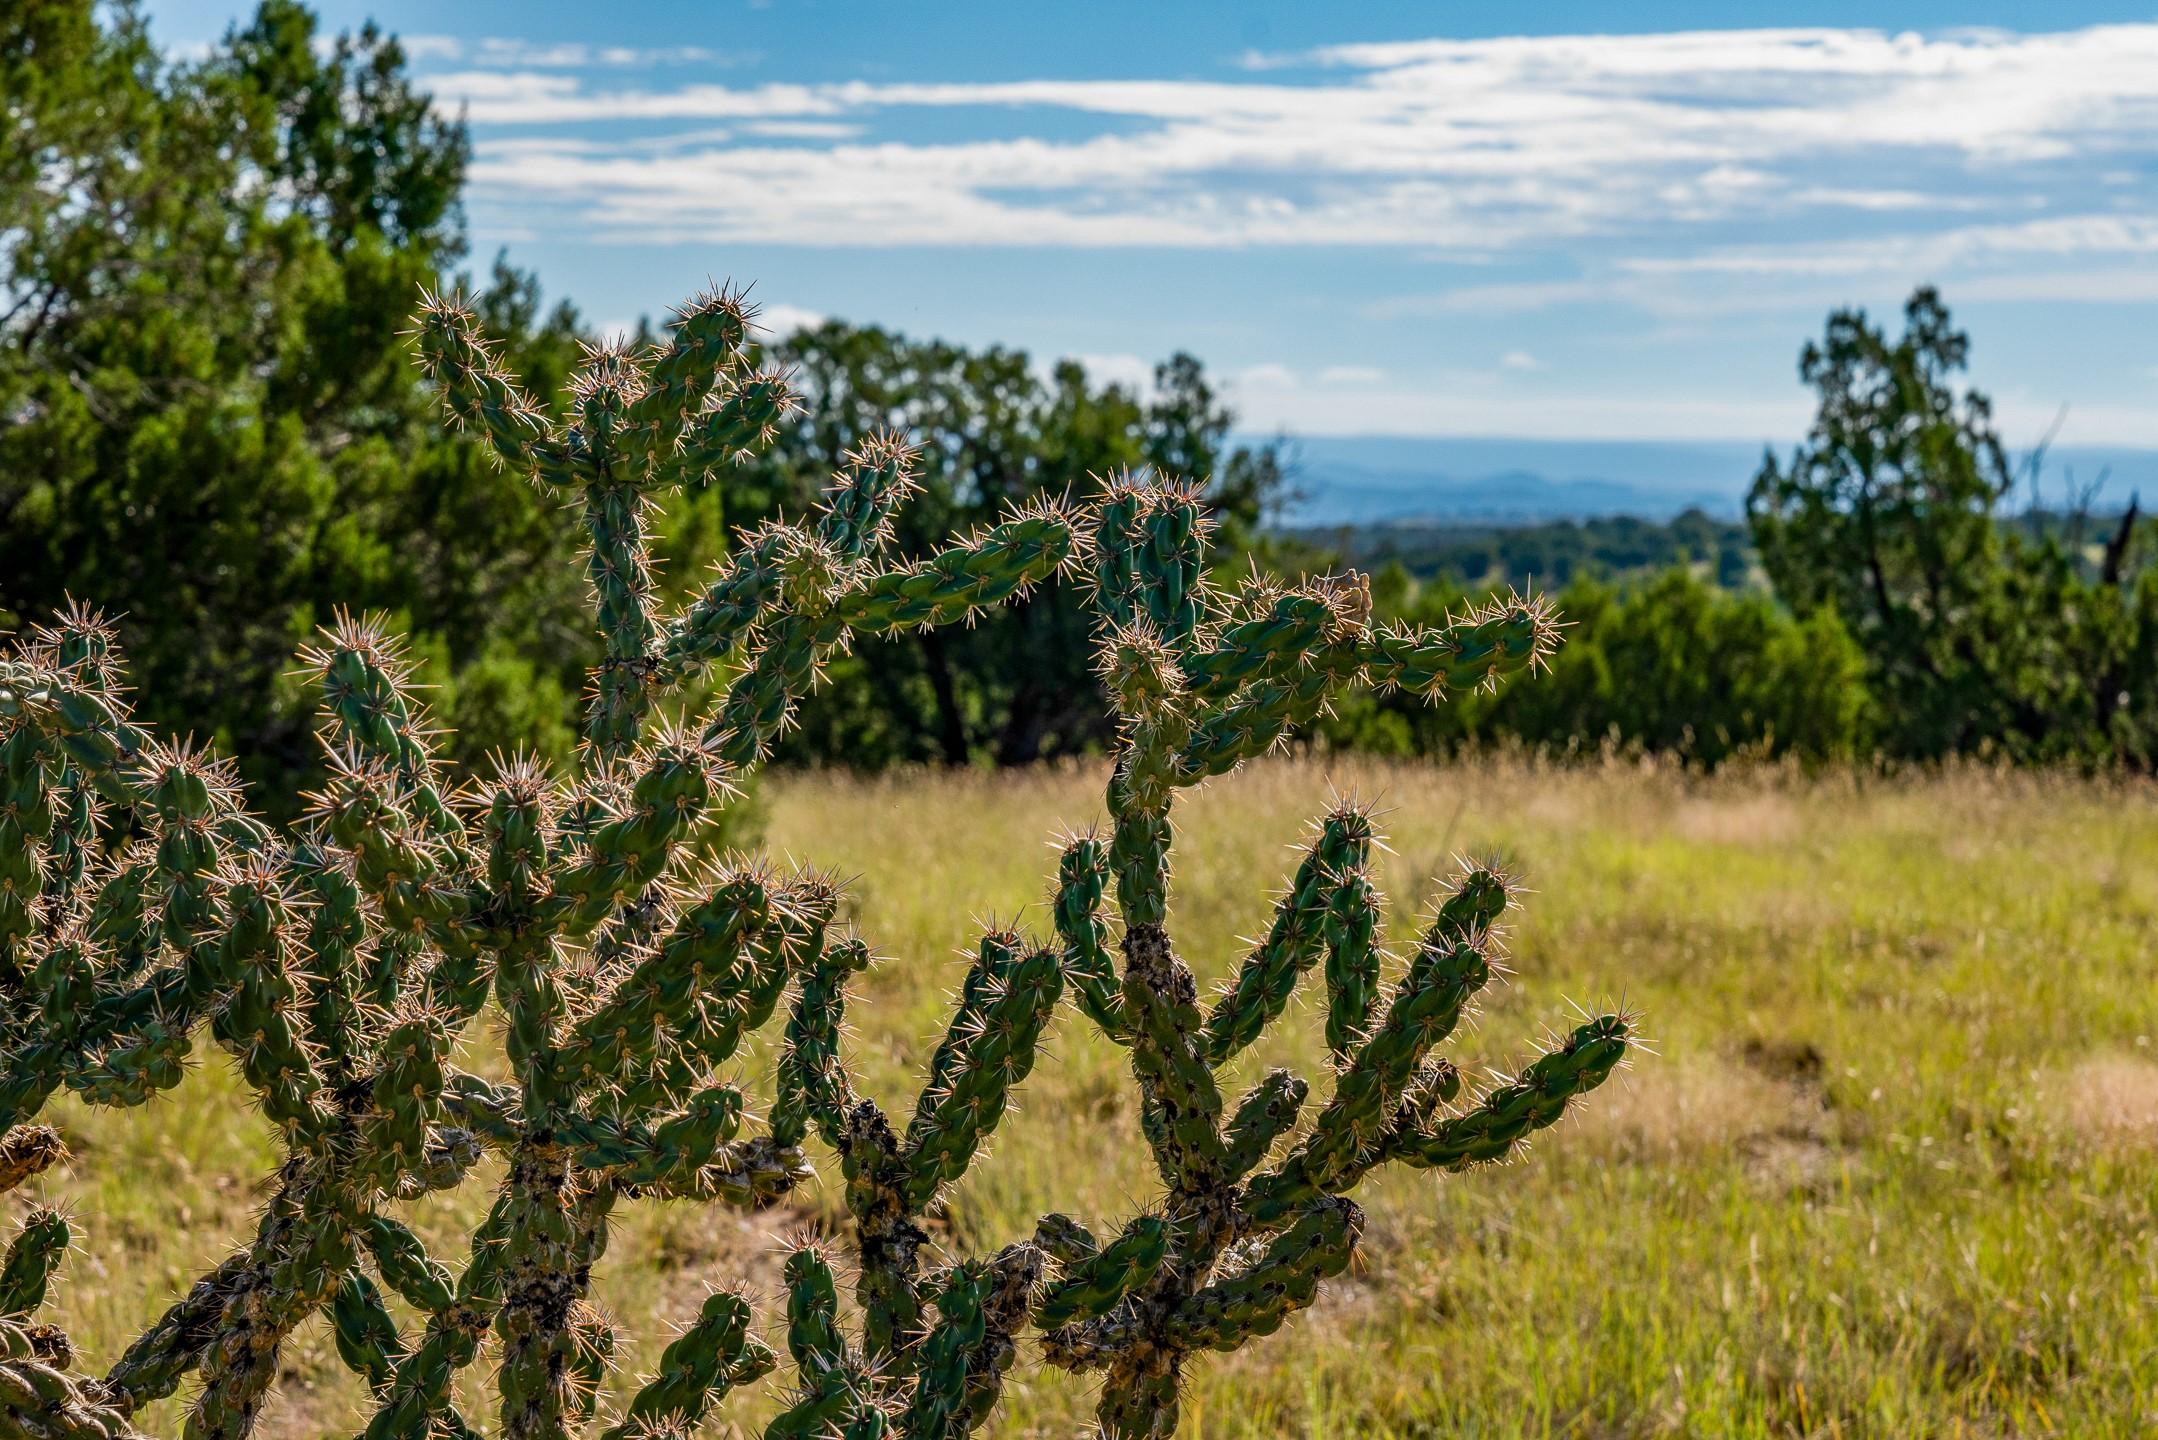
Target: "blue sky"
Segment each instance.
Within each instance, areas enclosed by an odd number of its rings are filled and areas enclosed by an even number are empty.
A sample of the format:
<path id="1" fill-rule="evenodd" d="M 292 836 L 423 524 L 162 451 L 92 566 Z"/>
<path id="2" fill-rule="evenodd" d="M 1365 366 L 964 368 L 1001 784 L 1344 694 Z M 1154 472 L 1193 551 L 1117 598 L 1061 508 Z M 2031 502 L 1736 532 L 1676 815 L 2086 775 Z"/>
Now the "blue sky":
<path id="1" fill-rule="evenodd" d="M 1891 314 L 1914 283 L 1936 281 L 1974 336 L 1974 378 L 1994 393 L 2010 441 L 2027 445 L 2066 403 L 2065 445 L 2158 445 L 2158 9 L 2084 4 L 1470 5 L 817 3 L 335 3 L 321 6 L 332 28 L 373 17 L 408 40 L 416 69 L 447 104 L 467 108 L 477 148 L 468 205 L 475 261 L 502 247 L 604 326 L 624 326 L 717 277 L 753 282 L 774 321 L 831 314 L 974 343 L 1002 341 L 1134 379 L 1174 349 L 1191 349 L 1228 383 L 1249 427 L 1316 435 L 1362 434 L 1783 441 L 1797 437 L 1810 413 L 1794 356 L 1838 303 Z M 190 48 L 217 36 L 242 8 L 213 0 L 154 0 L 146 7 L 161 41 Z"/>

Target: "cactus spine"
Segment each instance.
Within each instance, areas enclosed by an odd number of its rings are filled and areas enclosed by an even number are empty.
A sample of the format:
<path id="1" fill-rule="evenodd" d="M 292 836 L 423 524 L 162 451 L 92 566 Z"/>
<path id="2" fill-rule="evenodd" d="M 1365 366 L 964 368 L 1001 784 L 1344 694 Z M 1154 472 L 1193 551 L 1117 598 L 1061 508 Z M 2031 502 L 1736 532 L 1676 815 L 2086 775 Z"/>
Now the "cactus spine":
<path id="1" fill-rule="evenodd" d="M 509 467 L 582 506 L 600 640 L 579 767 L 567 777 L 509 756 L 482 787 L 460 791 L 437 760 L 395 642 L 376 623 L 340 618 L 303 657 L 317 677 L 328 778 L 295 829 L 277 833 L 249 814 L 227 763 L 132 723 L 112 632 L 76 607 L 0 655 L 0 1193 L 31 1181 L 65 1154 L 38 1112 L 63 1087 L 94 1105 L 136 1106 L 178 1083 L 201 1031 L 227 1051 L 281 1147 L 254 1238 L 190 1285 L 100 1377 L 82 1373 L 67 1336 L 35 1319 L 73 1230 L 61 1215 L 34 1210 L 0 1261 L 0 1436 L 126 1436 L 138 1409 L 190 1382 L 189 1437 L 251 1435 L 292 1332 L 318 1313 L 374 1399 L 367 1440 L 477 1434 L 452 1401 L 457 1374 L 496 1347 L 493 1431 L 510 1440 L 683 1436 L 778 1363 L 743 1295 L 715 1290 L 618 1416 L 598 1415 L 601 1381 L 626 1348 L 588 1294 L 618 1204 L 652 1196 L 761 1208 L 810 1176 L 810 1138 L 834 1153 L 855 1249 L 850 1320 L 826 1242 L 806 1237 L 786 1257 L 785 1339 L 795 1383 L 766 1437 L 964 1437 L 987 1423 L 1030 1327 L 1050 1364 L 1101 1374 L 1100 1427 L 1114 1438 L 1171 1435 L 1186 1361 L 1273 1332 L 1351 1260 L 1362 1219 L 1348 1193 L 1378 1164 L 1456 1170 L 1503 1159 L 1612 1071 L 1631 1040 L 1624 1017 L 1595 1018 L 1513 1080 L 1463 1106 L 1458 1073 L 1435 1053 L 1491 974 L 1508 882 L 1471 866 L 1401 964 L 1384 950 L 1367 815 L 1346 805 L 1323 818 L 1264 938 L 1208 1006 L 1167 928 L 1177 793 L 1276 745 L 1348 685 L 1396 686 L 1434 696 L 1533 667 L 1556 639 L 1540 605 L 1513 601 L 1428 632 L 1371 625 L 1361 584 L 1332 578 L 1219 591 L 1208 573 L 1200 498 L 1182 485 L 1114 479 L 1083 506 L 1038 504 L 911 563 L 884 557 L 915 458 L 896 436 L 863 443 L 809 517 L 752 531 L 688 607 L 661 615 L 644 536 L 654 498 L 764 442 L 793 405 L 782 378 L 756 368 L 740 296 L 722 290 L 691 302 L 662 346 L 587 354 L 565 423 L 549 424 L 454 301 L 427 297 L 413 336 L 447 409 Z M 1045 939 L 989 928 L 904 1122 L 857 1089 L 842 1043 L 850 981 L 873 963 L 825 875 L 692 859 L 695 832 L 767 753 L 824 662 L 857 635 L 954 624 L 1063 574 L 1095 609 L 1100 675 L 1124 726 L 1107 793 L 1111 830 L 1064 844 Z M 1085 1019 L 1128 1050 L 1162 1196 L 1105 1239 L 1059 1214 L 989 1255 L 938 1256 L 929 1225 L 1033 1071 L 1067 988 Z M 1307 1118 L 1308 1081 L 1278 1069 L 1230 1106 L 1218 1078 L 1320 970 L 1332 1090 Z M 397 1217 L 403 1203 L 462 1183 L 484 1149 L 503 1157 L 503 1180 L 455 1275 Z M 761 1121 L 722 1071 L 783 1010 L 774 1106 Z M 456 1072 L 455 1046 L 492 1007 L 509 1083 Z M 679 698 L 685 682 L 721 667 L 724 684 L 701 715 Z M 386 1294 L 422 1317 L 401 1335 Z"/>

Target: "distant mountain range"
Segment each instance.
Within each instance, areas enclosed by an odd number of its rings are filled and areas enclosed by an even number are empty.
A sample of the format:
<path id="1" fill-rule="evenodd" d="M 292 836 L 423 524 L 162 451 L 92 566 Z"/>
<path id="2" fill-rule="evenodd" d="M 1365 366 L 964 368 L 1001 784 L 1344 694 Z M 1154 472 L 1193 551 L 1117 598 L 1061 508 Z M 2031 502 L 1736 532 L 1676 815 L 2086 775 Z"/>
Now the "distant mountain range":
<path id="1" fill-rule="evenodd" d="M 1520 524 L 1621 515 L 1662 521 L 1693 507 L 1726 520 L 1740 515 L 1747 488 L 1761 464 L 1764 446 L 1739 442 L 1588 441 L 1482 438 L 1316 437 L 1293 442 L 1301 500 L 1282 518 L 1285 525 L 1314 527 L 1379 523 Z M 2093 504 L 2098 510 L 2117 509 L 2136 491 L 2158 504 L 2158 450 L 2069 446 L 2048 453 L 2040 482 L 2046 504 L 2059 506 L 2071 480 L 2081 487 L 2107 476 Z"/>

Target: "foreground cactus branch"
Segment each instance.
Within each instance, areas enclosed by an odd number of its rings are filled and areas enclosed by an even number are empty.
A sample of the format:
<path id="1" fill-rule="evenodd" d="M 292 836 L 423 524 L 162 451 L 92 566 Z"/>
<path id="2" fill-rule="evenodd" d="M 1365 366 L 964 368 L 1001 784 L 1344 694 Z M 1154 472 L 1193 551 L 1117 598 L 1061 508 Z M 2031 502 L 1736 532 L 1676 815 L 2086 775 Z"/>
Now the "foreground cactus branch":
<path id="1" fill-rule="evenodd" d="M 766 1437 L 963 1437 L 988 1422 L 1030 1330 L 1050 1364 L 1101 1375 L 1100 1427 L 1113 1438 L 1172 1435 L 1187 1361 L 1271 1333 L 1352 1260 L 1362 1219 L 1349 1194 L 1379 1164 L 1455 1170 L 1504 1159 L 1612 1071 L 1632 1039 L 1623 1016 L 1594 1018 L 1512 1081 L 1464 1102 L 1458 1073 L 1435 1053 L 1492 975 L 1509 882 L 1487 866 L 1467 868 L 1403 961 L 1386 953 L 1368 816 L 1344 805 L 1322 819 L 1263 940 L 1207 1005 L 1167 926 L 1177 794 L 1276 746 L 1350 686 L 1397 687 L 1433 697 L 1536 667 L 1557 637 L 1542 606 L 1515 600 L 1430 631 L 1373 626 L 1360 581 L 1213 584 L 1200 497 L 1180 484 L 1115 478 L 1082 505 L 1035 505 L 913 562 L 885 556 L 916 457 L 892 435 L 866 441 L 807 518 L 751 531 L 688 607 L 662 615 L 644 537 L 654 498 L 765 442 L 793 405 L 783 378 L 756 368 L 740 297 L 722 290 L 683 309 L 664 345 L 588 353 L 566 423 L 550 425 L 453 300 L 427 298 L 414 345 L 450 412 L 508 466 L 582 504 L 601 655 L 574 774 L 505 756 L 485 784 L 459 789 L 439 761 L 397 643 L 377 622 L 339 618 L 302 657 L 317 683 L 328 778 L 289 833 L 250 816 L 229 762 L 133 725 L 111 630 L 75 609 L 0 656 L 0 1192 L 26 1185 L 67 1157 L 41 1110 L 63 1088 L 90 1105 L 141 1106 L 181 1082 L 203 1032 L 225 1050 L 280 1148 L 253 1238 L 182 1291 L 99 1375 L 39 1312 L 77 1227 L 54 1210 L 33 1210 L 0 1263 L 0 1437 L 129 1435 L 141 1408 L 188 1386 L 188 1437 L 253 1434 L 291 1334 L 319 1314 L 374 1403 L 353 1425 L 371 1440 L 684 1436 L 781 1363 L 746 1294 L 714 1290 L 670 1343 L 617 1335 L 588 1292 L 619 1206 L 652 1198 L 760 1209 L 812 1178 L 811 1144 L 831 1154 L 852 1256 L 811 1235 L 789 1245 L 782 1322 L 793 1381 Z M 697 859 L 699 830 L 766 755 L 825 662 L 857 636 L 955 624 L 1061 576 L 1094 609 L 1102 683 L 1124 724 L 1108 791 L 1109 831 L 1065 843 L 1043 938 L 989 926 L 911 1104 L 895 1113 L 861 1091 L 845 1051 L 849 983 L 873 963 L 825 874 Z M 1059 1213 L 985 1255 L 939 1253 L 934 1223 L 1037 1065 L 1067 990 L 1087 1022 L 1128 1050 L 1162 1194 L 1106 1237 Z M 1219 1078 L 1320 970 L 1331 1091 L 1278 1069 L 1230 1105 Z M 453 1273 L 399 1218 L 413 1199 L 460 1186 L 486 1151 L 501 1157 L 497 1192 Z M 766 1118 L 735 1074 L 752 1036 L 784 1017 Z M 459 1044 L 485 1023 L 498 1027 L 506 1083 L 457 1071 Z M 600 1414 L 604 1377 L 632 1357 L 657 1368 L 616 1415 Z M 494 1378 L 488 1413 L 460 1414 L 458 1375 L 488 1357 Z M 401 1333 L 388 1295 L 420 1317 Z"/>

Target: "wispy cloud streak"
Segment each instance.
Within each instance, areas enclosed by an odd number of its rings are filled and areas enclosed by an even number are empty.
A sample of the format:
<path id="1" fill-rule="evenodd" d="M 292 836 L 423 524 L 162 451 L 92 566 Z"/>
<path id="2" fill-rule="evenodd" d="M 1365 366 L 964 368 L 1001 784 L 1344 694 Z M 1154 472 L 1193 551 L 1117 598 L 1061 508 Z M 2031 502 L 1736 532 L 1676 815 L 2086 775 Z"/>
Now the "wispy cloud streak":
<path id="1" fill-rule="evenodd" d="M 1857 30 L 1777 30 L 1341 46 L 1216 81 L 1028 81 L 972 84 L 658 85 L 649 59 L 638 84 L 622 84 L 621 55 L 493 65 L 512 52 L 472 46 L 430 81 L 479 128 L 476 200 L 507 218 L 644 242 L 721 239 L 821 245 L 1232 246 L 1392 246 L 1466 255 L 1607 236 L 1622 241 L 1692 236 L 1677 261 L 1717 271 L 1866 265 L 1868 249 L 1930 247 L 1970 260 L 2148 252 L 2157 215 L 2142 179 L 2158 160 L 2158 25 L 2124 25 L 2045 35 L 1892 36 Z M 1830 238 L 1798 248 L 1761 243 L 1803 222 Z M 970 139 L 915 139 L 942 126 Z"/>

